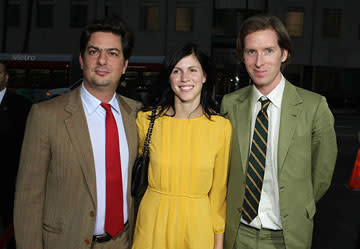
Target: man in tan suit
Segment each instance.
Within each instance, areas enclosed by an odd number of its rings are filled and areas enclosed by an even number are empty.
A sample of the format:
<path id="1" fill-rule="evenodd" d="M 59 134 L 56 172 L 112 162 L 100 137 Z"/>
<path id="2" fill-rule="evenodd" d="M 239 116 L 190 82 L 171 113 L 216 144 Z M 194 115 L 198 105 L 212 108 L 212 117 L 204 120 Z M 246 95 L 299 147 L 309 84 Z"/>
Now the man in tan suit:
<path id="1" fill-rule="evenodd" d="M 222 111 L 230 119 L 233 126 L 233 134 L 228 185 L 226 223 L 224 249 L 311 249 L 313 220 L 316 210 L 316 203 L 324 194 L 330 185 L 337 154 L 336 135 L 334 129 L 334 119 L 324 97 L 293 85 L 285 79 L 281 72 L 292 54 L 291 40 L 282 22 L 275 16 L 260 15 L 251 17 L 244 21 L 240 29 L 237 41 L 237 47 L 240 60 L 243 61 L 254 84 L 224 96 L 222 104 Z"/>
<path id="2" fill-rule="evenodd" d="M 134 224 L 134 216 L 132 208 L 132 200 L 129 192 L 131 168 L 137 153 L 136 112 L 141 104 L 115 93 L 121 75 L 125 73 L 133 44 L 132 34 L 120 19 L 114 17 L 106 19 L 99 20 L 85 27 L 81 35 L 79 60 L 83 73 L 83 84 L 72 92 L 45 102 L 33 105 L 27 123 L 16 186 L 14 217 L 15 237 L 18 249 L 40 249 L 131 248 L 131 234 Z M 119 158 L 113 165 L 117 165 L 116 173 L 108 174 L 108 139 L 108 119 L 112 115 L 113 132 L 116 128 L 118 136 L 113 140 L 119 149 L 113 154 Z M 109 176 L 115 178 L 115 174 L 121 187 L 112 192 L 112 198 L 120 201 L 121 205 L 115 205 L 113 212 L 109 211 L 113 203 L 108 200 Z M 107 219 L 110 213 L 122 219 L 116 225 L 112 224 L 117 218 Z M 113 227 L 110 234 L 108 227 Z M 107 112 L 104 106 L 110 108 Z"/>

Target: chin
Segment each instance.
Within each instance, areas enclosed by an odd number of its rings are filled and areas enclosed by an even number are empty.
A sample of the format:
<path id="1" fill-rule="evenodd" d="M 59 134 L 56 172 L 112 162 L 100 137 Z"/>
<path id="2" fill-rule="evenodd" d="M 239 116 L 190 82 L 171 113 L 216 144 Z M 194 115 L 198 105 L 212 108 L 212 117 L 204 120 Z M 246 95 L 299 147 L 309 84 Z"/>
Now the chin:
<path id="1" fill-rule="evenodd" d="M 180 97 L 180 101 L 183 103 L 186 103 L 191 101 L 191 99 L 181 98 Z"/>
<path id="2" fill-rule="evenodd" d="M 252 77 L 252 81 L 257 84 L 260 85 L 267 85 L 269 81 L 267 78 L 263 77 Z"/>
<path id="3" fill-rule="evenodd" d="M 111 82 L 106 80 L 98 80 L 94 81 L 94 84 L 98 86 L 107 86 L 111 84 Z"/>

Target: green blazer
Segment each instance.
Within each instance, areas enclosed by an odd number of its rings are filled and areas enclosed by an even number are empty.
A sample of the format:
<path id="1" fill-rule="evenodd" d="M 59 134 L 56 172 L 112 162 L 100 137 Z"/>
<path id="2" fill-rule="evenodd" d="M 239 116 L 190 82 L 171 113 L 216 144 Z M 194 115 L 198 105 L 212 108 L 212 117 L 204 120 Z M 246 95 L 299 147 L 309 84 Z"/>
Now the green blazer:
<path id="1" fill-rule="evenodd" d="M 334 119 L 324 97 L 312 92 L 296 87 L 286 80 L 282 102 L 280 122 L 280 131 L 278 145 L 278 175 L 281 218 L 286 249 L 309 249 L 311 246 L 313 226 L 313 219 L 316 209 L 315 203 L 320 199 L 329 188 L 336 160 L 337 152 L 336 135 L 334 129 Z M 250 135 L 252 112 L 251 102 L 253 91 L 251 85 L 224 96 L 222 103 L 221 110 L 231 121 L 233 128 L 232 147 L 231 152 L 228 185 L 226 223 L 224 249 L 233 249 L 234 244 L 240 222 L 242 208 L 245 190 L 245 182 L 250 142 Z"/>

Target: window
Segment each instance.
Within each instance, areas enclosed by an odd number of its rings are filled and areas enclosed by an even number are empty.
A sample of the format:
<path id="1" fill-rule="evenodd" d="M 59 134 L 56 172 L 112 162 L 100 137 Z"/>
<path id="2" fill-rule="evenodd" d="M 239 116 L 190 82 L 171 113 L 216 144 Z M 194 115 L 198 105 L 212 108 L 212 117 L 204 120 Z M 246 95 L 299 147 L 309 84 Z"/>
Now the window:
<path id="1" fill-rule="evenodd" d="M 32 88 L 37 88 L 44 89 L 49 88 L 51 84 L 49 78 L 50 80 L 50 70 L 48 69 L 31 69 L 29 72 L 30 83 Z"/>
<path id="2" fill-rule="evenodd" d="M 236 37 L 238 31 L 238 27 L 239 27 L 244 18 L 244 16 L 239 10 L 235 9 L 214 9 L 213 15 L 213 19 L 212 30 L 213 35 L 226 36 L 234 36 Z"/>
<path id="3" fill-rule="evenodd" d="M 88 21 L 88 9 L 87 4 L 88 6 L 88 1 L 86 0 L 72 0 L 71 2 L 71 6 L 70 23 L 71 27 L 82 27 L 86 25 Z"/>
<path id="4" fill-rule="evenodd" d="M 144 87 L 148 88 L 151 87 L 152 84 L 158 82 L 160 76 L 160 72 L 143 72 L 143 82 L 142 82 Z"/>
<path id="5" fill-rule="evenodd" d="M 9 0 L 8 4 L 7 17 L 7 23 L 8 27 L 19 27 L 20 25 L 20 0 Z"/>
<path id="6" fill-rule="evenodd" d="M 304 11 L 299 9 L 300 10 L 289 10 L 286 15 L 286 20 L 285 22 L 287 30 L 290 36 L 297 37 L 302 37 L 303 35 L 304 14 Z"/>
<path id="7" fill-rule="evenodd" d="M 8 86 L 10 88 L 25 88 L 26 86 L 26 70 L 24 69 L 16 69 L 9 68 L 8 70 L 10 76 Z"/>
<path id="8" fill-rule="evenodd" d="M 341 25 L 342 10 L 340 9 L 324 9 L 323 12 L 323 36 L 326 37 L 340 37 Z"/>
<path id="9" fill-rule="evenodd" d="M 141 7 L 140 16 L 140 29 L 144 31 L 158 31 L 159 29 L 159 6 L 143 6 Z"/>
<path id="10" fill-rule="evenodd" d="M 246 11 L 247 10 L 239 9 L 215 9 L 214 8 L 213 13 L 212 34 L 216 36 L 220 36 L 237 37 L 238 32 L 238 28 L 244 20 L 248 14 L 250 16 L 262 13 L 264 13 L 258 10 L 252 10 L 250 9 Z"/>
<path id="11" fill-rule="evenodd" d="M 53 27 L 53 7 L 54 3 L 53 0 L 39 0 L 37 3 L 37 26 L 43 28 L 48 28 Z"/>
<path id="12" fill-rule="evenodd" d="M 185 7 L 177 7 L 176 10 L 176 31 L 187 32 L 193 31 L 192 30 L 193 16 L 193 12 L 191 8 Z"/>
<path id="13" fill-rule="evenodd" d="M 51 88 L 59 88 L 64 87 L 64 80 L 65 78 L 65 82 L 69 82 L 68 71 L 69 70 L 63 69 L 57 69 L 53 70 L 51 82 L 52 82 Z"/>
<path id="14" fill-rule="evenodd" d="M 125 76 L 125 80 L 127 84 L 128 85 L 137 87 L 137 86 L 139 83 L 139 72 L 133 71 L 126 71 Z"/>

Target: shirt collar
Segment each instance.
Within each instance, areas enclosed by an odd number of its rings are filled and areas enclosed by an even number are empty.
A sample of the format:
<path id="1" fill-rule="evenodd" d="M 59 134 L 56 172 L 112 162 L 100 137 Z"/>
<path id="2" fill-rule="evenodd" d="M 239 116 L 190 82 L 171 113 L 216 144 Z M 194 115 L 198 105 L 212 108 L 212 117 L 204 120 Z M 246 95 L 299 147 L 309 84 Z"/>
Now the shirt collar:
<path id="1" fill-rule="evenodd" d="M 5 94 L 7 90 L 6 86 L 4 89 L 0 91 L 0 104 L 1 104 Z"/>
<path id="2" fill-rule="evenodd" d="M 84 108 L 85 108 L 88 114 L 92 114 L 100 107 L 105 111 L 100 105 L 102 102 L 94 96 L 85 88 L 84 83 L 82 83 L 80 94 L 81 97 L 84 104 Z M 115 92 L 112 98 L 109 102 L 108 104 L 110 104 L 112 108 L 112 110 L 114 110 L 118 113 L 120 113 L 120 110 L 116 96 Z"/>
<path id="3" fill-rule="evenodd" d="M 285 86 L 285 79 L 283 75 L 281 75 L 281 79 L 279 84 L 266 96 L 264 97 L 267 97 L 275 107 L 280 108 L 281 106 L 282 98 Z M 252 101 L 253 105 L 258 101 L 260 97 L 264 96 L 255 86 L 254 84 L 253 87 L 253 97 Z"/>

